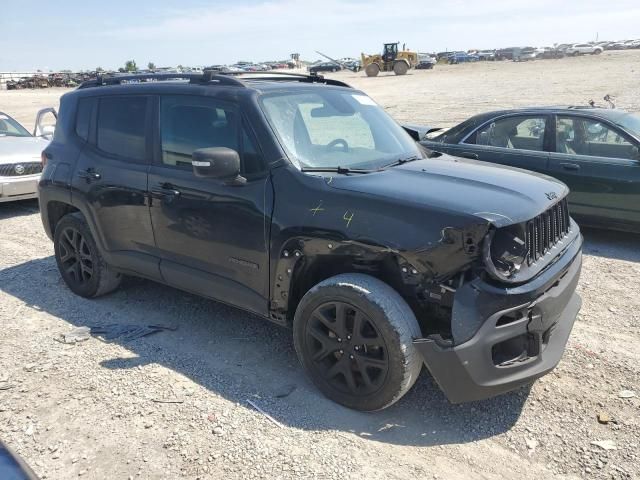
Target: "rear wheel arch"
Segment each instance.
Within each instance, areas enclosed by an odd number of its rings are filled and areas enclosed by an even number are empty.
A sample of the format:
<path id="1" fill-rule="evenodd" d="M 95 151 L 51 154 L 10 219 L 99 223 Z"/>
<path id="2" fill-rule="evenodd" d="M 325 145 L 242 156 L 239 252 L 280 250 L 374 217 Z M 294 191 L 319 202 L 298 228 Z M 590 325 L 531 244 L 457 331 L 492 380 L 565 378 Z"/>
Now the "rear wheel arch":
<path id="1" fill-rule="evenodd" d="M 49 201 L 46 206 L 47 216 L 47 220 L 49 225 L 50 231 L 52 236 L 55 235 L 55 231 L 56 227 L 62 218 L 67 215 L 73 213 L 80 212 L 78 208 L 68 203 L 59 201 Z"/>

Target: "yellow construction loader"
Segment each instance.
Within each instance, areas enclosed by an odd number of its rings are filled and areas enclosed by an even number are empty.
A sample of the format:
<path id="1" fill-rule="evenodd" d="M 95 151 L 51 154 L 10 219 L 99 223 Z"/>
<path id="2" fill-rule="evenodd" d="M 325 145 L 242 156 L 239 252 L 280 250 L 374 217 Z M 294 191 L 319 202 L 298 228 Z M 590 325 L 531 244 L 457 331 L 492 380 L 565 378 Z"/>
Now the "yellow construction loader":
<path id="1" fill-rule="evenodd" d="M 374 77 L 381 71 L 387 72 L 392 71 L 397 75 L 405 75 L 411 67 L 413 69 L 418 62 L 418 53 L 416 52 L 405 50 L 403 44 L 403 48 L 400 52 L 398 48 L 399 42 L 394 43 L 385 43 L 382 54 L 369 55 L 361 53 L 362 65 L 367 76 Z"/>

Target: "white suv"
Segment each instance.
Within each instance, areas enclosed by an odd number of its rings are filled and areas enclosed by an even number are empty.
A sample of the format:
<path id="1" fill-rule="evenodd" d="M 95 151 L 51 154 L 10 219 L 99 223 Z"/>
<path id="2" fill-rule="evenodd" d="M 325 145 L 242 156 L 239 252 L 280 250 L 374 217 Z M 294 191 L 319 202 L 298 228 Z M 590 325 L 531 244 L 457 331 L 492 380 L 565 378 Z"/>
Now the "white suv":
<path id="1" fill-rule="evenodd" d="M 575 44 L 566 49 L 566 54 L 575 56 L 583 54 L 599 54 L 603 52 L 603 48 L 601 46 L 588 44 Z"/>

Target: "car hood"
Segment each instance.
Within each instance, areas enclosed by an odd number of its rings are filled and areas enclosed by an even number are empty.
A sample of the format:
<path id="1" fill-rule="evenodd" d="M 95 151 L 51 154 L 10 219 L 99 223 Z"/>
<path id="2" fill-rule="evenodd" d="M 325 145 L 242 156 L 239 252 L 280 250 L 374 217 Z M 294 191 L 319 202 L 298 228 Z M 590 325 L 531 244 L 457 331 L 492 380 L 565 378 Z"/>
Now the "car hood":
<path id="1" fill-rule="evenodd" d="M 24 137 L 0 136 L 0 164 L 10 164 L 20 162 L 32 162 L 41 160 L 41 151 L 47 146 L 48 141 L 38 137 Z"/>
<path id="2" fill-rule="evenodd" d="M 515 168 L 444 155 L 440 157 L 411 162 L 376 173 L 335 176 L 329 184 L 331 187 L 395 199 L 400 204 L 416 204 L 475 216 L 489 221 L 498 227 L 526 221 L 538 215 L 568 194 L 568 188 L 561 182 L 550 177 Z"/>

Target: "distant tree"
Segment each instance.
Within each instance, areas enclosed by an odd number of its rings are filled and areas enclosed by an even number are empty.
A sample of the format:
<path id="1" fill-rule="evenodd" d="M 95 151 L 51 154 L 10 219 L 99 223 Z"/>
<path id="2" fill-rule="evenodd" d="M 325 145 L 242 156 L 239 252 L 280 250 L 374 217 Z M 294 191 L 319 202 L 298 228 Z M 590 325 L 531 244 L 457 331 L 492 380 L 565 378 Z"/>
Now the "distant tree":
<path id="1" fill-rule="evenodd" d="M 147 67 L 149 70 L 154 71 L 156 68 L 155 64 L 153 62 L 149 62 L 147 66 Z"/>
<path id="2" fill-rule="evenodd" d="M 96 68 L 96 72 L 104 72 L 104 69 L 103 68 L 99 66 L 99 67 Z"/>
<path id="3" fill-rule="evenodd" d="M 124 73 L 127 71 L 123 68 L 121 66 L 118 70 L 119 73 Z"/>
<path id="4" fill-rule="evenodd" d="M 137 66 L 135 60 L 130 60 L 126 61 L 124 69 L 127 72 L 136 72 L 137 70 Z"/>
<path id="5" fill-rule="evenodd" d="M 177 68 L 178 70 L 182 71 L 184 67 L 182 65 L 178 65 Z"/>

